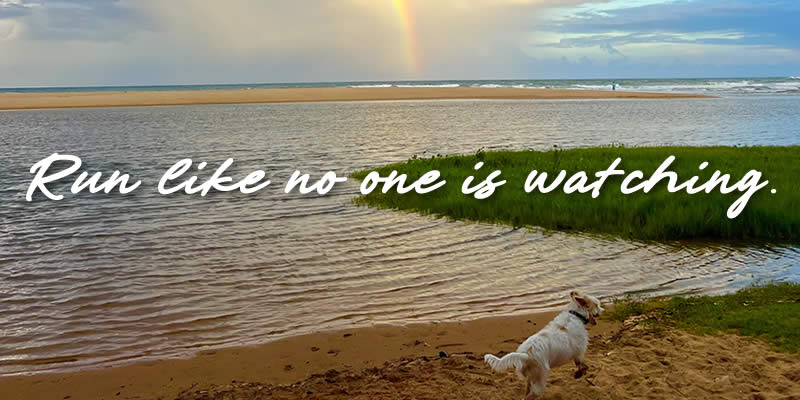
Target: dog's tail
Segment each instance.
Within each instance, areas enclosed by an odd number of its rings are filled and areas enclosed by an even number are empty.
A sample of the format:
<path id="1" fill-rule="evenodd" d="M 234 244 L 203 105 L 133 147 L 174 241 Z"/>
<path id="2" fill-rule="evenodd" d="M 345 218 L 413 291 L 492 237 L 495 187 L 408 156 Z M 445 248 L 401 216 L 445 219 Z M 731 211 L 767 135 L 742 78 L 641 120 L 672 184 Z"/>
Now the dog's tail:
<path id="1" fill-rule="evenodd" d="M 522 370 L 523 366 L 529 359 L 526 353 L 512 352 L 501 358 L 499 358 L 491 354 L 486 354 L 484 357 L 484 361 L 489 364 L 492 369 L 496 371 L 502 371 L 514 367 L 518 371 Z"/>

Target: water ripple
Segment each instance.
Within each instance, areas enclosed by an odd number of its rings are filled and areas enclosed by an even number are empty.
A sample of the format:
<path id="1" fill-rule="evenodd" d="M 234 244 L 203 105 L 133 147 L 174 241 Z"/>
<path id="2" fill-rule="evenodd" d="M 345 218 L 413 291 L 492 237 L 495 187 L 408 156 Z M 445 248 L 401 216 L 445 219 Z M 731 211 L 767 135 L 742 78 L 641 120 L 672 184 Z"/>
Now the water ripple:
<path id="1" fill-rule="evenodd" d="M 522 230 L 357 207 L 349 201 L 359 192 L 355 181 L 337 187 L 327 197 L 282 193 L 281 187 L 296 168 L 318 177 L 328 169 L 343 174 L 366 167 L 401 161 L 415 154 L 464 154 L 482 148 L 517 149 L 624 144 L 798 144 L 797 97 L 682 101 L 494 101 L 296 104 L 0 112 L 3 140 L 11 150 L 0 155 L 0 337 L 0 375 L 92 368 L 148 359 L 185 356 L 202 349 L 257 343 L 312 331 L 374 324 L 463 319 L 537 311 L 563 304 L 566 292 L 578 286 L 599 296 L 646 292 L 663 294 L 729 290 L 760 279 L 799 279 L 797 247 L 638 242 L 587 235 Z M 79 195 L 59 201 L 24 201 L 30 165 L 53 152 L 79 154 L 90 171 L 123 169 L 143 181 L 143 189 L 129 195 Z M 264 168 L 274 183 L 258 194 L 211 194 L 205 198 L 183 195 L 160 196 L 154 189 L 163 171 L 184 156 L 217 164 L 233 156 L 232 175 Z M 610 124 L 598 115 L 627 116 Z M 770 113 L 753 112 L 754 107 L 769 107 Z"/>

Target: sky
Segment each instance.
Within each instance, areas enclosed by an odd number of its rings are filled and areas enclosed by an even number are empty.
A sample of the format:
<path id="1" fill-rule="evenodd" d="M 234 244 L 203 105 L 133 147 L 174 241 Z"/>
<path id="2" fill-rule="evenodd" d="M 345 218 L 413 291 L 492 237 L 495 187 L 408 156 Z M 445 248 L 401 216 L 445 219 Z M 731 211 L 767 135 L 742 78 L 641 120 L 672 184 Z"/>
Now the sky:
<path id="1" fill-rule="evenodd" d="M 800 0 L 283 0 L 0 0 L 0 87 L 240 83 L 460 79 L 546 79 L 800 76 Z"/>

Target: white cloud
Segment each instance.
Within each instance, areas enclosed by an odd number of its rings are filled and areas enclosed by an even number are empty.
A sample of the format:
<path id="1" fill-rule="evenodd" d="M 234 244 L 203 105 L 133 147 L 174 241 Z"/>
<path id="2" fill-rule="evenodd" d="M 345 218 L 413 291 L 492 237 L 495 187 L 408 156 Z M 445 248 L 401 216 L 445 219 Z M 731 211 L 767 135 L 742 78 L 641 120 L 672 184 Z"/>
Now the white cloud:
<path id="1" fill-rule="evenodd" d="M 573 60 L 581 63 L 670 62 L 678 56 L 696 63 L 719 62 L 752 64 L 752 60 L 769 56 L 781 62 L 797 63 L 797 50 L 759 46 L 747 32 L 733 29 L 710 32 L 657 32 L 636 32 L 611 24 L 606 29 L 603 13 L 623 14 L 626 8 L 656 3 L 660 0 L 411 0 L 416 54 L 409 55 L 409 35 L 389 0 L 296 0 L 292 1 L 218 0 L 35 0 L 0 0 L 0 86 L 201 83 L 411 79 L 456 79 L 537 77 L 553 64 L 547 60 Z M 643 12 L 655 18 L 664 13 L 648 13 L 638 9 L 622 20 L 635 25 Z M 750 39 L 747 47 L 726 45 L 721 41 L 733 42 Z M 688 2 L 679 2 L 682 10 L 692 9 Z M 587 15 L 595 17 L 594 25 L 588 25 Z M 665 2 L 659 10 L 667 10 L 672 2 Z M 418 65 L 412 65 L 411 58 L 419 59 Z"/>
<path id="2" fill-rule="evenodd" d="M 409 36 L 390 1 L 360 0 L 315 1 L 311 0 L 260 2 L 245 0 L 122 0 L 103 13 L 119 12 L 128 18 L 91 18 L 91 9 L 73 9 L 69 16 L 74 24 L 64 20 L 64 11 L 46 7 L 18 20 L 25 28 L 24 34 L 17 34 L 14 41 L 0 43 L 0 51 L 12 55 L 14 62 L 0 63 L 0 86 L 17 84 L 158 83 L 241 82 L 395 79 L 414 79 L 451 74 L 468 78 L 476 75 L 499 76 L 509 69 L 503 58 L 519 49 L 521 36 L 533 20 L 537 8 L 552 1 L 530 1 L 448 0 L 413 2 L 414 32 L 421 65 L 416 68 L 409 68 Z M 2 73 L 13 67 L 15 74 Z"/>

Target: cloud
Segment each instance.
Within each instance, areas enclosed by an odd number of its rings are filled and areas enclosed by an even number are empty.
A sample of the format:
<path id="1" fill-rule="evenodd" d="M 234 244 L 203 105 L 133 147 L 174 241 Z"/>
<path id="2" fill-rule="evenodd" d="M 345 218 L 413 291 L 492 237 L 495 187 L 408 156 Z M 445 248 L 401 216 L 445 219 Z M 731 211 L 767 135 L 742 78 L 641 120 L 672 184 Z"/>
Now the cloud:
<path id="1" fill-rule="evenodd" d="M 798 46 L 797 36 L 800 31 L 796 22 L 800 17 L 800 2 L 793 1 L 757 0 L 742 1 L 716 0 L 701 0 L 695 1 L 668 2 L 631 7 L 622 7 L 601 12 L 589 9 L 573 13 L 569 17 L 551 22 L 546 29 L 556 32 L 576 34 L 603 34 L 611 32 L 622 32 L 642 34 L 650 34 L 675 35 L 683 33 L 738 32 L 742 34 L 733 44 L 766 44 L 778 46 Z"/>
<path id="2" fill-rule="evenodd" d="M 0 0 L 0 86 L 147 84 L 361 80 L 517 78 L 533 78 L 561 72 L 566 79 L 584 67 L 593 73 L 613 64 L 616 71 L 654 71 L 653 65 L 670 65 L 676 60 L 709 70 L 700 75 L 721 71 L 708 65 L 748 66 L 758 74 L 757 63 L 789 66 L 799 63 L 796 21 L 800 16 L 800 5 L 793 1 L 719 0 L 676 1 L 660 0 L 410 0 L 415 32 L 408 34 L 389 0 L 296 0 L 292 1 L 220 0 Z M 417 66 L 410 62 L 410 51 L 420 60 Z"/>
<path id="3" fill-rule="evenodd" d="M 13 20 L 19 28 L 14 43 L 0 43 L 0 50 L 15 57 L 0 61 L 0 72 L 14 70 L 15 74 L 0 74 L 0 85 L 14 85 L 2 79 L 13 75 L 18 82 L 32 80 L 39 84 L 67 81 L 71 84 L 99 83 L 150 83 L 253 82 L 404 79 L 459 76 L 464 78 L 501 76 L 509 69 L 502 59 L 519 48 L 522 37 L 539 9 L 554 5 L 554 1 L 486 0 L 463 0 L 413 1 L 414 33 L 408 35 L 389 1 L 361 0 L 298 0 L 294 1 L 210 0 L 155 0 L 74 1 L 47 1 Z M 408 38 L 415 39 L 421 61 L 420 68 L 409 69 Z M 62 59 L 70 57 L 85 61 L 81 64 Z M 120 80 L 122 70 L 127 72 L 126 79 Z M 47 73 L 45 67 L 58 70 Z"/>
<path id="4" fill-rule="evenodd" d="M 29 10 L 32 5 L 27 5 L 23 3 L 19 0 L 0 0 L 0 20 L 5 19 L 23 16 L 28 14 Z"/>
<path id="5" fill-rule="evenodd" d="M 100 41 L 121 40 L 143 25 L 143 20 L 137 17 L 131 9 L 120 5 L 120 1 L 110 0 L 39 0 L 35 1 L 23 0 L 6 0 L 6 7 L 0 0 L 0 19 L 12 19 L 24 27 L 20 39 L 57 41 L 80 40 Z"/>
<path id="6" fill-rule="evenodd" d="M 564 57 L 571 59 L 586 57 L 594 61 L 594 68 L 601 62 L 619 69 L 622 65 L 671 64 L 676 60 L 694 67 L 697 75 L 710 76 L 720 69 L 709 65 L 726 65 L 732 71 L 746 65 L 751 72 L 745 75 L 772 74 L 776 70 L 767 66 L 784 65 L 782 71 L 790 72 L 800 61 L 797 37 L 800 32 L 795 21 L 800 20 L 800 3 L 785 1 L 743 1 L 700 0 L 696 1 L 665 1 L 640 5 L 619 2 L 579 7 L 550 20 L 534 35 L 530 35 L 525 48 L 526 53 L 538 59 Z"/>
<path id="7" fill-rule="evenodd" d="M 600 43 L 599 47 L 607 52 L 611 55 L 616 55 L 624 57 L 624 55 L 619 51 L 613 47 L 610 41 L 605 41 L 607 42 Z"/>
<path id="8" fill-rule="evenodd" d="M 668 32 L 650 32 L 587 34 L 567 35 L 557 41 L 541 43 L 536 47 L 567 48 L 591 48 L 596 47 L 606 52 L 610 55 L 625 57 L 617 48 L 637 44 L 657 44 L 666 45 L 683 44 L 706 45 L 730 45 L 734 46 L 748 44 L 743 39 L 747 38 L 746 34 L 731 31 L 727 32 L 701 32 L 692 34 Z"/>

